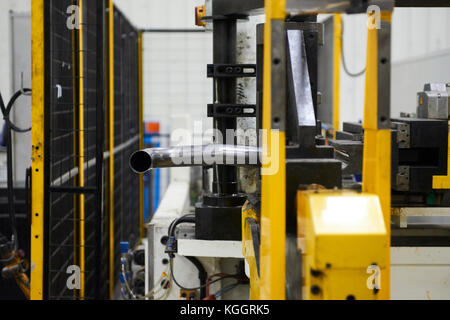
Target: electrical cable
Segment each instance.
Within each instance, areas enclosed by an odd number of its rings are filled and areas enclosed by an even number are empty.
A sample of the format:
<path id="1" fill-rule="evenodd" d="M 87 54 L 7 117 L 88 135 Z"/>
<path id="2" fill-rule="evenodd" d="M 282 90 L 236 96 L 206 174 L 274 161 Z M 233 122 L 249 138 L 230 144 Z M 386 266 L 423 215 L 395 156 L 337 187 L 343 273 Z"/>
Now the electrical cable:
<path id="1" fill-rule="evenodd" d="M 208 275 L 205 269 L 201 263 L 197 258 L 189 256 L 184 257 L 189 260 L 196 267 L 198 271 L 198 276 L 200 281 L 200 285 L 203 286 L 200 290 L 200 299 L 202 299 L 206 297 L 206 287 Z"/>
<path id="2" fill-rule="evenodd" d="M 179 284 L 174 275 L 173 270 L 173 258 L 170 258 L 170 273 L 173 280 L 178 287 L 184 290 L 190 291 L 193 290 L 199 290 L 203 288 L 204 287 L 208 286 L 208 284 L 202 285 L 197 287 L 189 288 L 183 286 Z M 221 277 L 215 280 L 210 282 L 209 285 L 227 278 L 235 278 L 238 276 L 236 275 L 231 275 L 227 276 Z"/>
<path id="3" fill-rule="evenodd" d="M 5 259 L 0 259 L 0 263 L 7 263 L 13 260 L 17 251 L 19 247 L 18 238 L 15 215 L 15 208 L 14 193 L 12 171 L 12 142 L 11 131 L 22 132 L 26 132 L 32 129 L 21 129 L 11 122 L 9 115 L 12 108 L 17 99 L 22 95 L 32 92 L 32 90 L 27 88 L 19 90 L 15 93 L 8 103 L 6 108 L 1 94 L 0 92 L 0 109 L 2 113 L 5 123 L 6 146 L 7 148 L 7 175 L 8 197 L 8 203 L 10 223 L 11 227 L 13 250 L 13 254 L 9 258 Z"/>
<path id="4" fill-rule="evenodd" d="M 230 285 L 224 288 L 223 288 L 216 293 L 214 294 L 215 298 L 221 297 L 221 296 L 237 287 L 241 284 L 240 282 L 236 282 L 236 283 Z"/>
<path id="5" fill-rule="evenodd" d="M 151 297 L 155 297 L 153 296 L 160 291 L 163 287 L 161 285 L 162 282 L 165 277 L 164 274 L 166 274 L 169 272 L 168 267 L 162 274 L 160 278 L 157 281 L 159 288 L 156 287 L 156 286 L 151 289 L 151 290 L 142 297 L 140 299 L 144 300 Z M 170 274 L 169 276 L 169 283 L 171 283 Z M 156 291 L 154 290 L 157 289 Z"/>
<path id="6" fill-rule="evenodd" d="M 229 276 L 229 274 L 223 273 L 217 273 L 215 274 L 210 276 L 207 281 L 208 284 L 206 288 L 206 296 L 210 296 L 210 291 L 209 293 L 210 287 L 210 282 L 213 278 L 218 277 Z"/>
<path id="7" fill-rule="evenodd" d="M 341 36 L 340 34 L 341 40 L 341 57 L 343 68 L 343 69 L 348 76 L 353 77 L 358 77 L 364 74 L 366 70 L 366 66 L 362 71 L 355 73 L 353 73 L 349 71 L 347 66 L 344 51 L 344 22 L 342 19 L 341 28 Z"/>
<path id="8" fill-rule="evenodd" d="M 182 223 L 195 223 L 195 215 L 193 214 L 187 214 L 173 221 L 170 225 L 168 229 L 168 237 L 167 241 L 165 245 L 165 251 L 170 256 L 168 257 L 173 258 L 175 253 L 177 252 L 175 246 L 176 241 L 175 234 L 176 226 Z"/>
<path id="9" fill-rule="evenodd" d="M 193 214 L 187 214 L 173 221 L 172 222 L 169 227 L 168 230 L 168 235 L 169 237 L 174 235 L 174 232 L 177 225 L 183 223 L 195 223 L 195 215 Z"/>
<path id="10" fill-rule="evenodd" d="M 123 261 L 122 260 L 121 268 L 121 272 L 125 285 L 125 286 L 127 290 L 134 300 L 136 300 L 136 296 L 132 290 L 131 289 L 128 283 L 127 277 L 125 271 L 125 265 Z"/>

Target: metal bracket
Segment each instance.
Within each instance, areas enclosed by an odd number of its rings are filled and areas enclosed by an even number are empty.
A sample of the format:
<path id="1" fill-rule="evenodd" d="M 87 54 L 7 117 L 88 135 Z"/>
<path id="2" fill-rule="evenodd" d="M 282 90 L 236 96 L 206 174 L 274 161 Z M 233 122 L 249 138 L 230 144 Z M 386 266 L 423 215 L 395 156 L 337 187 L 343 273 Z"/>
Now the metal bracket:
<path id="1" fill-rule="evenodd" d="M 256 117 L 256 105 L 238 104 L 208 104 L 208 108 L 207 115 L 209 117 L 221 118 L 244 117 Z"/>
<path id="2" fill-rule="evenodd" d="M 207 64 L 207 78 L 227 78 L 248 77 L 256 77 L 256 64 Z"/>
<path id="3" fill-rule="evenodd" d="M 410 148 L 410 128 L 409 124 L 405 123 L 396 123 L 397 127 L 397 139 L 398 147 L 401 148 Z"/>
<path id="4" fill-rule="evenodd" d="M 410 166 L 399 166 L 398 171 L 396 178 L 396 188 L 394 188 L 398 191 L 409 191 L 410 170 Z"/>

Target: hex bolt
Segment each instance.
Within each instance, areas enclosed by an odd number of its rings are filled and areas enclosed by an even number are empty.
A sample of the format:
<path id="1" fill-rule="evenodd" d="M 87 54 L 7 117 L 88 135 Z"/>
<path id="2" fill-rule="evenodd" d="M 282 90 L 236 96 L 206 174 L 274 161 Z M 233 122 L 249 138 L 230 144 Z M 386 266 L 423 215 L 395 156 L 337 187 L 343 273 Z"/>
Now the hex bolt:
<path id="1" fill-rule="evenodd" d="M 312 285 L 314 286 L 311 286 L 311 293 L 314 295 L 318 295 L 321 291 L 320 287 L 316 285 Z"/>

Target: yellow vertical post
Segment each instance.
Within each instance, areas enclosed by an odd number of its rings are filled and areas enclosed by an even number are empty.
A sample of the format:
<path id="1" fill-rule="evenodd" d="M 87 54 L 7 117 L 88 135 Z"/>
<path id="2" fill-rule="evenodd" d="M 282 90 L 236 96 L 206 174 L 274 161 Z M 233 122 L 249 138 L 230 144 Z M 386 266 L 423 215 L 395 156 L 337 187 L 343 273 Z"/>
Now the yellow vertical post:
<path id="1" fill-rule="evenodd" d="M 32 145 L 32 190 L 31 247 L 31 273 L 30 296 L 30 300 L 39 300 L 43 299 L 43 274 L 44 252 L 44 124 L 44 72 L 45 68 L 44 63 L 44 0 L 34 0 L 31 4 L 31 17 L 32 57 L 32 122 L 33 124 L 31 133 Z"/>
<path id="2" fill-rule="evenodd" d="M 390 128 L 379 128 L 380 115 L 381 103 L 379 100 L 380 94 L 386 94 L 380 91 L 379 72 L 379 64 L 381 60 L 386 59 L 380 57 L 379 36 L 380 30 L 373 28 L 368 30 L 367 49 L 367 60 L 364 117 L 364 143 L 363 166 L 363 183 L 362 187 L 364 192 L 372 193 L 378 195 L 381 205 L 385 222 L 386 229 L 389 236 L 389 244 L 387 248 L 387 268 L 381 271 L 381 288 L 379 295 L 381 299 L 390 299 L 390 242 L 391 208 L 391 133 Z M 384 12 L 381 17 L 386 22 L 391 23 L 392 12 Z M 390 63 L 390 55 L 383 63 Z"/>
<path id="3" fill-rule="evenodd" d="M 342 30 L 342 19 L 341 14 L 334 14 L 334 28 L 333 51 L 333 138 L 336 139 L 336 131 L 338 131 L 340 127 L 340 68 L 341 64 Z"/>
<path id="4" fill-rule="evenodd" d="M 79 187 L 84 187 L 85 182 L 84 167 L 84 89 L 84 57 L 83 30 L 84 32 L 83 19 L 83 0 L 79 0 L 79 17 L 80 21 L 79 38 L 79 121 L 78 125 L 79 139 L 79 161 L 78 165 L 79 169 Z M 84 194 L 80 194 L 79 197 L 79 246 L 80 280 L 80 299 L 84 300 L 85 288 L 85 202 Z"/>
<path id="5" fill-rule="evenodd" d="M 278 159 L 278 169 L 275 173 L 262 175 L 261 224 L 261 266 L 260 299 L 271 299 L 278 300 L 285 299 L 285 195 L 286 184 L 285 169 L 285 132 L 272 129 L 272 68 L 273 64 L 272 49 L 272 23 L 285 22 L 285 0 L 265 0 L 266 21 L 264 33 L 264 54 L 263 89 L 263 129 L 267 134 L 267 150 L 273 153 L 272 144 L 280 147 L 274 152 L 279 152 Z M 268 155 L 264 155 L 262 170 L 274 165 L 267 160 Z M 280 36 L 285 36 L 283 31 Z"/>
<path id="6" fill-rule="evenodd" d="M 143 33 L 139 32 L 138 44 L 139 78 L 139 149 L 144 149 L 144 143 L 143 112 Z M 144 236 L 144 190 L 144 182 L 142 173 L 139 177 L 139 206 L 140 228 L 140 238 L 142 239 Z"/>
<path id="7" fill-rule="evenodd" d="M 450 130 L 449 130 L 448 141 L 449 141 L 448 148 L 447 167 L 447 175 L 445 176 L 433 176 L 433 189 L 450 189 Z M 450 120 L 449 122 L 449 129 L 450 129 Z"/>
<path id="8" fill-rule="evenodd" d="M 109 12 L 109 90 L 109 162 L 109 238 L 109 296 L 112 300 L 114 293 L 114 11 L 113 13 L 114 8 L 112 0 L 109 0 L 108 6 Z"/>

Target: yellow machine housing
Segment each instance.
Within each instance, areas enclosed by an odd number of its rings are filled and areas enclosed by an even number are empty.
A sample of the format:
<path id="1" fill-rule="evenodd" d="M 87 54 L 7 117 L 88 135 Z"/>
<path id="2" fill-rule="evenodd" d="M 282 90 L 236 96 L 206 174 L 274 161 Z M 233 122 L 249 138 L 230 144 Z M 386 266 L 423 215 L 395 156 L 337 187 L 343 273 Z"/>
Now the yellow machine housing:
<path id="1" fill-rule="evenodd" d="M 298 224 L 298 248 L 302 251 L 303 299 L 329 299 L 333 300 L 348 299 L 381 299 L 383 290 L 390 290 L 381 286 L 380 272 L 386 268 L 389 255 L 389 240 L 379 199 L 377 195 L 348 191 L 310 190 L 308 191 L 299 191 L 297 196 L 298 206 L 297 220 Z"/>

